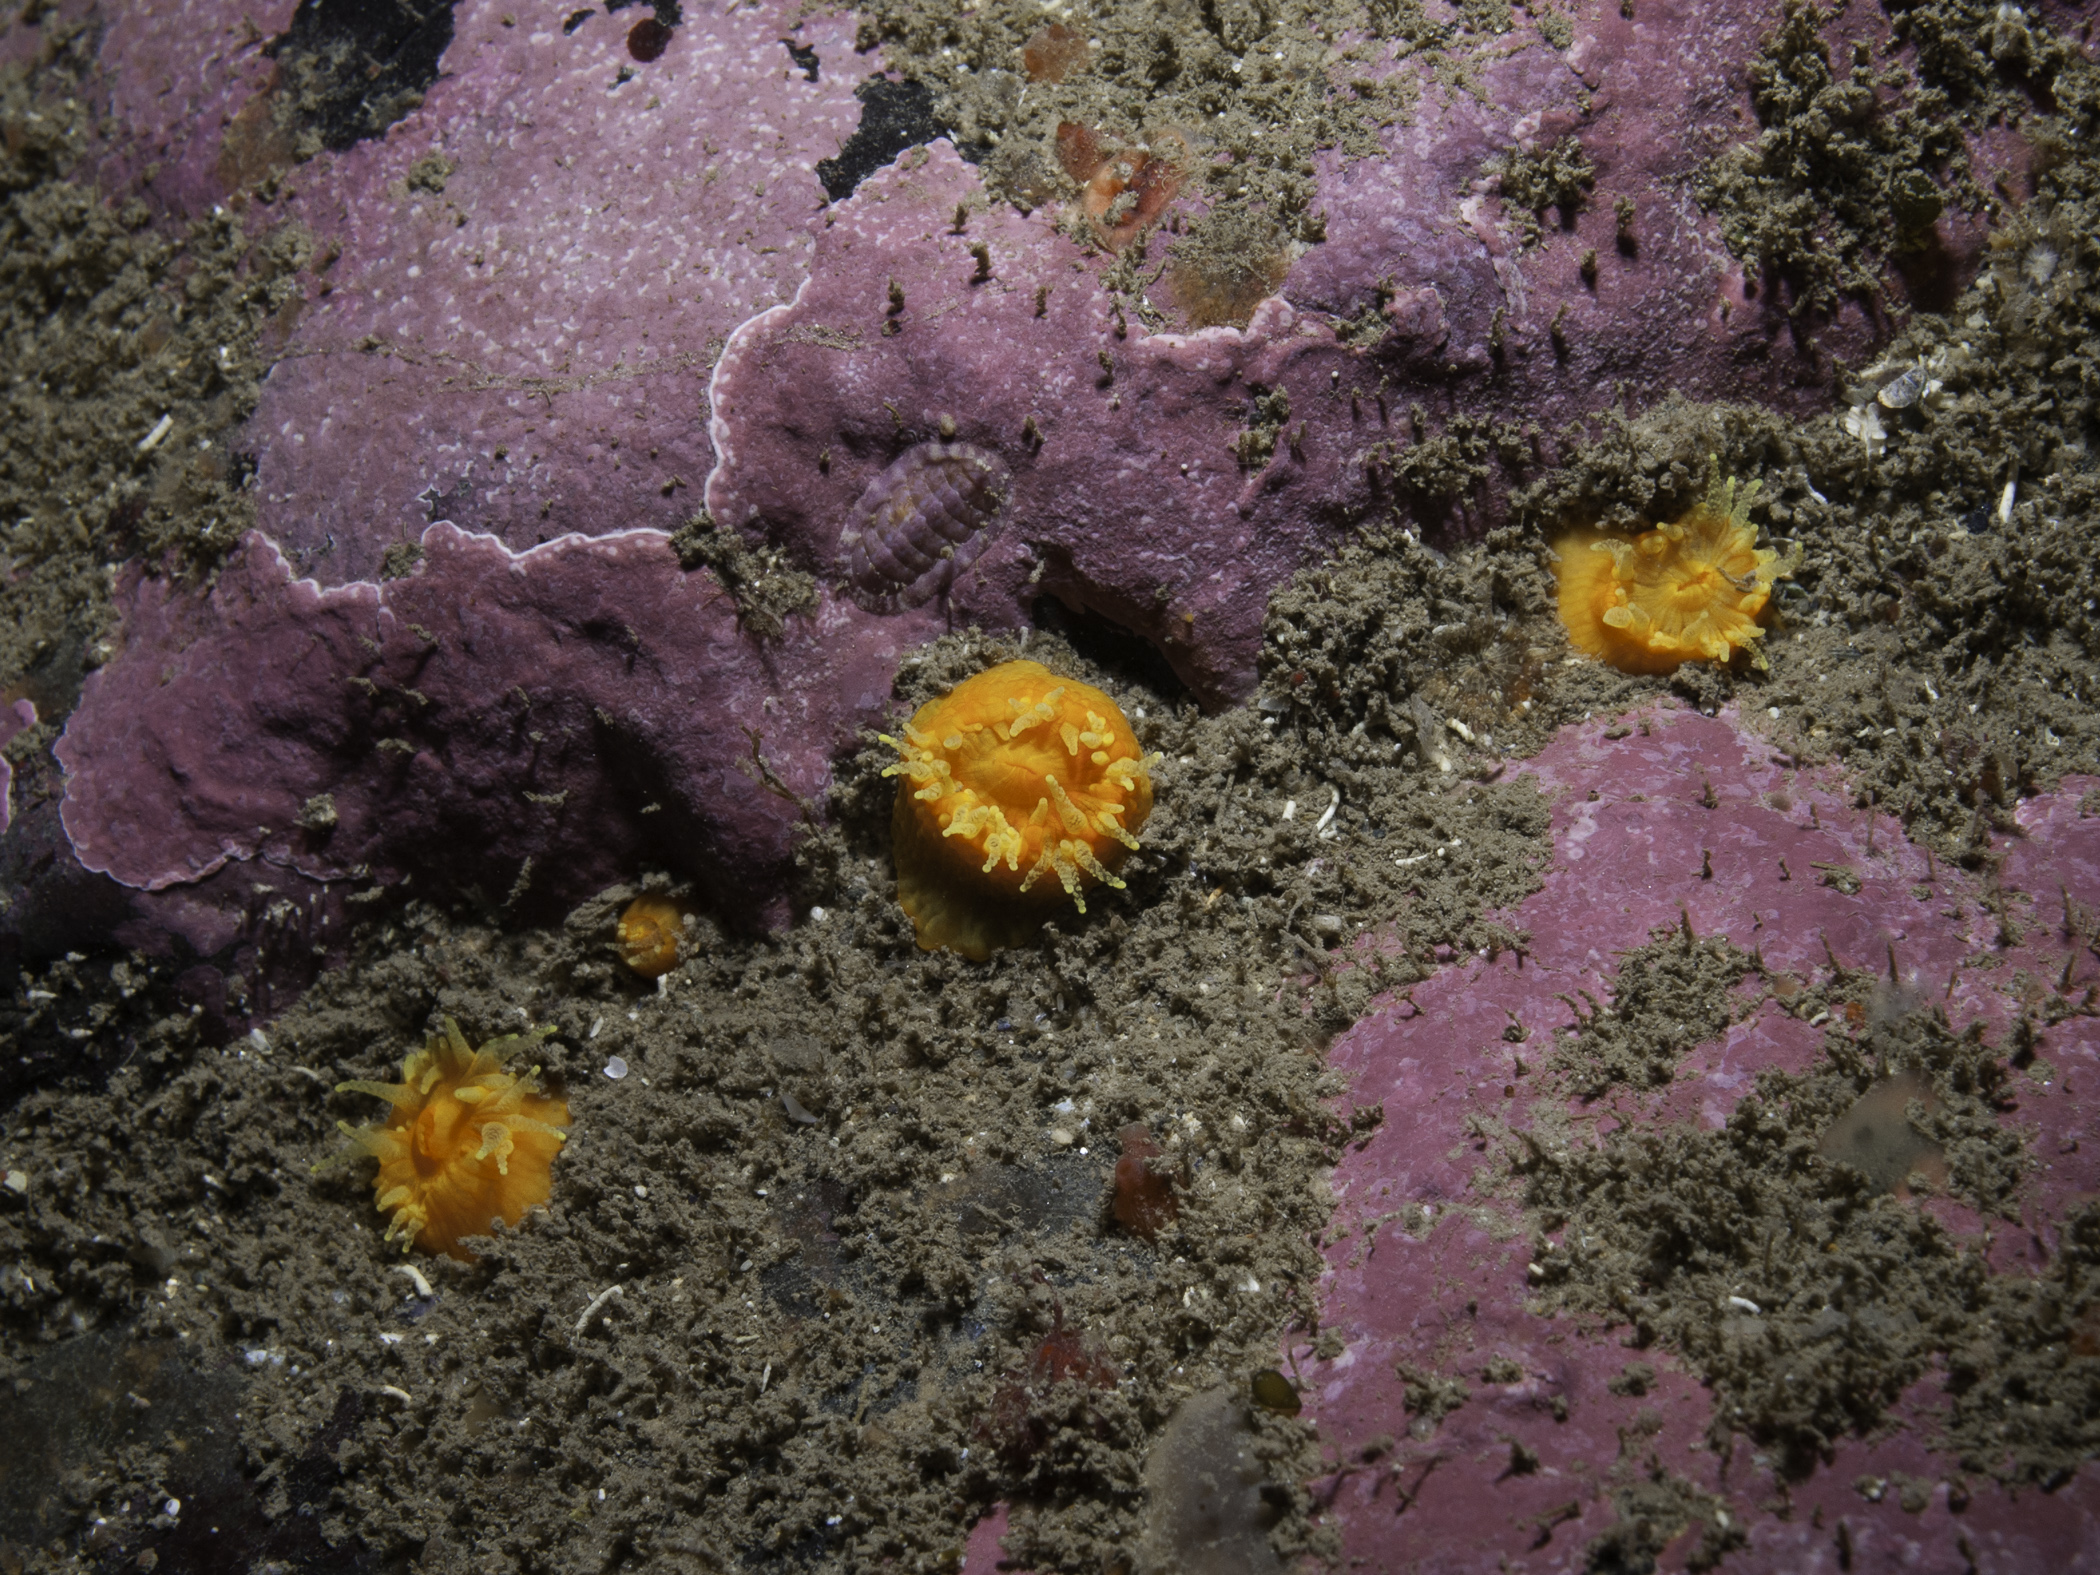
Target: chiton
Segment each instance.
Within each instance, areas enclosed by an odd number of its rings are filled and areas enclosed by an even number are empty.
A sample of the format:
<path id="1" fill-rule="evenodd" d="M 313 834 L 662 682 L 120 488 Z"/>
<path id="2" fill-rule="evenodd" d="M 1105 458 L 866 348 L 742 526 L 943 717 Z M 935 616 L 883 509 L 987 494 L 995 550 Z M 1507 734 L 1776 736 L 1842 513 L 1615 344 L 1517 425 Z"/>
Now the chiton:
<path id="1" fill-rule="evenodd" d="M 870 611 L 887 612 L 920 605 L 949 591 L 957 575 L 982 552 L 1006 502 L 1008 473 L 995 454 L 968 444 L 929 442 L 910 448 L 869 484 L 852 508 L 839 540 L 839 558 L 853 598 Z"/>

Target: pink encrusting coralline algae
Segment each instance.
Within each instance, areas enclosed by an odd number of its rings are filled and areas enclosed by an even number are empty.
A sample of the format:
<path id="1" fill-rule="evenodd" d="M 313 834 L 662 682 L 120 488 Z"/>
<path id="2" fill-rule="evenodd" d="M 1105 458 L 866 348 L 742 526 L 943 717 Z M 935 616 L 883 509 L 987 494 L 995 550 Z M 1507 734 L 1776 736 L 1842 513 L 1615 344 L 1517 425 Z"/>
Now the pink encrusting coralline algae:
<path id="1" fill-rule="evenodd" d="M 704 500 L 715 520 L 814 577 L 818 599 L 770 639 L 737 630 L 685 745 L 641 728 L 622 735 L 617 772 L 698 807 L 711 799 L 696 762 L 744 752 L 759 721 L 768 757 L 810 762 L 807 786 L 870 718 L 884 660 L 952 625 L 1020 626 L 1044 595 L 1106 617 L 1149 639 L 1206 703 L 1229 702 L 1250 687 L 1268 592 L 1373 512 L 1398 506 L 1445 535 L 1482 529 L 1501 509 L 1501 479 L 1463 506 L 1409 494 L 1392 461 L 1419 421 L 1520 419 L 1540 433 L 1542 465 L 1564 421 L 1674 389 L 1809 409 L 1825 397 L 1828 353 L 1861 342 L 1855 315 L 1805 339 L 1777 302 L 1744 299 L 1740 271 L 1684 193 L 1696 128 L 1733 103 L 1762 25 L 1713 4 L 1628 21 L 1606 6 L 1584 10 L 1559 48 L 1525 21 L 1497 41 L 1468 93 L 1428 92 L 1383 159 L 1319 158 L 1330 226 L 1244 326 L 1152 332 L 1114 306 L 1093 255 L 1041 213 L 984 205 L 980 173 L 937 138 L 828 204 L 813 169 L 853 131 L 856 81 L 883 62 L 851 51 L 852 21 L 765 5 L 689 21 L 654 59 L 637 59 L 614 20 L 591 12 L 568 28 L 488 2 L 458 5 L 435 82 L 387 132 L 292 167 L 275 207 L 318 239 L 310 278 L 249 426 L 259 531 L 236 572 L 251 599 L 141 588 L 112 664 L 88 683 L 67 750 L 65 827 L 91 867 L 148 890 L 257 857 L 289 870 L 421 867 L 439 887 L 481 884 L 532 859 L 536 894 L 551 903 L 588 891 L 611 849 L 663 845 L 640 818 L 655 792 L 600 795 L 591 814 L 486 818 L 471 856 L 419 811 L 381 818 L 360 807 L 365 786 L 402 774 L 349 758 L 371 697 L 326 663 L 285 672 L 283 705 L 309 740 L 187 735 L 199 713 L 147 681 L 181 645 L 178 672 L 260 670 L 305 619 L 341 616 L 297 585 L 376 584 L 389 550 L 426 552 L 394 595 L 446 603 L 471 595 L 473 554 L 424 535 L 435 520 L 524 554 L 569 535 L 669 534 Z M 102 56 L 119 129 L 105 135 L 104 179 L 190 212 L 264 156 L 274 81 L 258 42 L 228 45 L 223 4 L 153 7 L 154 51 Z M 841 546 L 857 500 L 915 444 L 968 447 L 1002 469 L 1000 517 L 959 543 L 936 596 L 870 596 Z M 1596 143 L 1598 177 L 1648 213 L 1637 249 L 1609 248 L 1611 215 L 1589 211 L 1530 246 L 1480 171 L 1509 146 L 1544 146 L 1578 124 L 1585 104 L 1617 129 Z M 420 715 L 405 776 L 441 760 L 479 795 L 559 792 L 528 729 L 502 735 L 453 707 Z M 607 698 L 591 684 L 550 694 L 541 673 L 560 615 L 549 606 L 473 653 L 480 692 L 585 712 Z M 705 823 L 665 854 L 713 890 L 756 891 L 780 868 L 780 836 Z M 713 572 L 631 546 L 616 553 L 637 607 L 706 599 Z M 867 680 L 820 704 L 776 708 L 781 682 L 868 654 Z M 625 709 L 655 713 L 677 701 L 671 671 L 642 660 L 621 681 Z M 342 830 L 321 858 L 296 812 L 333 794 Z M 1250 449 L 1257 397 L 1291 418 Z M 626 620 L 642 647 L 686 637 Z M 94 743 L 118 735 L 141 745 L 123 760 Z M 195 893 L 184 925 L 219 900 Z"/>
<path id="2" fill-rule="evenodd" d="M 1534 1237 L 1506 1180 L 1512 1152 L 1598 1143 L 1637 1129 L 1717 1135 L 1769 1071 L 1800 1075 L 1823 1063 L 1826 1034 L 1870 1046 L 1870 1018 L 1792 1005 L 1818 989 L 1895 1012 L 1935 1010 L 2004 1051 L 2049 992 L 2074 1009 L 2100 984 L 2089 929 L 2100 906 L 2100 819 L 2080 806 L 2094 783 L 2078 779 L 2021 806 L 2018 835 L 2003 838 L 1996 890 L 1928 857 L 1888 815 L 1858 806 L 1839 772 L 1802 770 L 1739 719 L 1665 706 L 1573 727 L 1521 770 L 1552 799 L 1553 854 L 1542 888 L 1506 915 L 1523 948 L 1456 959 L 1433 978 L 1385 1000 L 1332 1046 L 1350 1106 L 1379 1106 L 1383 1119 L 1334 1169 L 1319 1332 L 1287 1335 L 1278 1364 L 1295 1375 L 1329 1467 L 1311 1493 L 1338 1532 L 1343 1566 L 1450 1575 L 1713 1567 L 1755 1575 L 1853 1571 L 2092 1570 L 2100 1567 L 2100 1497 L 2088 1468 L 2038 1491 L 2002 1486 L 1943 1438 L 1953 1386 L 1945 1359 L 1927 1365 L 1871 1426 L 1843 1434 L 1812 1470 L 1786 1460 L 1780 1442 L 1715 1431 L 1717 1395 L 1679 1352 L 1640 1338 L 1629 1318 L 1556 1313 L 1545 1299 L 1567 1241 Z M 1925 1211 L 2014 1291 L 2060 1276 L 2070 1216 L 2100 1189 L 2090 1132 L 2100 1115 L 2100 1018 L 2080 1007 L 2027 1044 L 1999 1117 L 2040 1158 L 2019 1223 L 1982 1217 L 1947 1194 L 1895 1205 Z M 1665 947 L 1728 948 L 1763 967 L 1735 993 L 1721 1033 L 1676 1047 L 1667 1083 L 1585 1103 L 1545 1085 L 1556 1046 L 1593 1012 L 1610 1012 L 1623 958 L 1662 936 Z M 1750 1255 L 1745 1275 L 1710 1311 L 1726 1339 L 1761 1340 L 1760 1322 L 1792 1315 Z M 1003 1509 L 973 1530 L 969 1558 L 995 1560 L 1009 1523 Z M 1853 1312 L 1871 1319 L 1884 1304 L 1869 1288 Z M 1626 1306 L 1660 1287 L 1628 1283 Z M 1630 1549 L 1636 1566 L 1598 1562 Z"/>

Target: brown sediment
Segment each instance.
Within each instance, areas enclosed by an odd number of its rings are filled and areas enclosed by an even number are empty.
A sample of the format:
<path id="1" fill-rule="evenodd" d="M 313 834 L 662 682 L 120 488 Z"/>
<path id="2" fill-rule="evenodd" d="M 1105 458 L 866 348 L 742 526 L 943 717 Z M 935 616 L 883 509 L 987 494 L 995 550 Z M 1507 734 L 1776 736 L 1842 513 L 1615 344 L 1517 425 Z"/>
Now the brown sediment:
<path id="1" fill-rule="evenodd" d="M 1319 1048 L 1382 988 L 1421 974 L 1435 946 L 1507 943 L 1481 915 L 1528 892 L 1545 853 L 1546 807 L 1529 785 L 1470 782 L 1453 795 L 1439 769 L 1370 739 L 1340 740 L 1322 770 L 1251 708 L 1205 718 L 1164 677 L 1082 652 L 1121 650 L 1102 628 L 1075 620 L 1067 636 L 1034 630 L 1025 655 L 1109 689 L 1160 763 L 1159 797 L 1121 892 L 1107 890 L 988 965 L 920 951 L 892 893 L 886 844 L 895 752 L 874 742 L 841 764 L 830 824 L 803 847 L 805 921 L 777 939 L 741 939 L 698 915 L 664 984 L 637 978 L 614 952 L 618 917 L 640 893 L 612 890 L 556 930 L 509 934 L 431 907 L 395 912 L 362 930 L 351 962 L 266 1029 L 268 1049 L 203 1044 L 189 1014 L 165 1009 L 176 975 L 142 968 L 122 989 L 106 964 L 58 964 L 33 976 L 54 998 L 24 1021 L 26 1043 L 61 1032 L 87 991 L 124 1003 L 101 1030 L 137 1043 L 137 1059 L 105 1089 L 43 1096 L 8 1117 L 8 1161 L 43 1179 L 82 1153 L 109 1169 L 109 1185 L 0 1218 L 0 1243 L 50 1294 L 0 1326 L 0 1356 L 25 1363 L 36 1332 L 74 1307 L 155 1340 L 184 1330 L 247 1374 L 241 1428 L 255 1459 L 298 1459 L 312 1426 L 302 1394 L 424 1388 L 426 1360 L 474 1375 L 474 1396 L 433 1414 L 430 1449 L 488 1450 L 596 1480 L 620 1461 L 663 1503 L 678 1472 L 737 1473 L 763 1489 L 749 1501 L 708 1500 L 710 1545 L 764 1551 L 775 1537 L 811 1538 L 837 1568 L 898 1543 L 934 1557 L 980 1506 L 1019 1497 L 1010 1546 L 1043 1569 L 1099 1557 L 1141 1533 L 1145 1461 L 1184 1384 L 1228 1387 L 1242 1406 L 1286 1319 L 1311 1317 L 1324 1203 L 1312 1183 L 1352 1127 L 1327 1111 Z M 546 1206 L 476 1247 L 475 1281 L 422 1259 L 434 1302 L 395 1276 L 358 1176 L 272 1180 L 326 1154 L 359 1101 L 279 1100 L 284 1085 L 380 1075 L 405 1026 L 448 1013 L 474 1038 L 505 1029 L 518 1002 L 559 1029 L 536 1056 L 568 1101 L 572 1133 Z M 434 1483 L 375 1408 L 332 1444 L 359 1536 L 390 1547 L 441 1513 Z M 616 1535 L 643 1526 L 637 1499 L 554 1493 L 497 1471 L 483 1531 L 488 1547 L 595 1525 Z M 1158 1248 L 1113 1222 L 1120 1130 L 1152 1133 L 1154 1173 L 1202 1171 Z M 898 713 L 1019 651 L 1016 638 L 963 633 L 921 650 L 899 684 Z M 1405 886 L 1389 861 L 1336 856 L 1433 813 L 1466 842 L 1464 862 Z M 1312 1471 L 1317 1452 L 1304 1422 L 1267 1411 L 1247 1425 L 1265 1481 L 1281 1492 Z M 188 1110 L 176 1148 L 228 1186 L 207 1208 L 190 1171 L 111 1140 L 138 1111 Z M 185 1290 L 171 1302 L 89 1243 L 134 1239 L 147 1216 Z M 681 1466 L 652 1451 L 594 1387 L 615 1373 L 678 1444 Z M 984 1442 L 1002 1385 L 1017 1373 L 1028 1393 L 1012 1449 Z M 1355 785 L 1321 834 L 1314 813 L 1282 818 L 1286 799 L 1325 805 L 1326 772 L 1350 761 Z M 1274 1529 L 1303 1547 L 1321 1538 L 1302 1503 Z M 1359 953 L 1350 941 L 1400 912 L 1406 924 Z M 274 1111 L 260 1147 L 236 1113 Z M 668 1387 L 649 1378 L 668 1357 L 688 1376 Z M 295 1352 L 250 1368 L 241 1350 Z M 468 1569 L 467 1547 L 425 1561 Z M 117 1470 L 111 1494 L 151 1487 Z M 753 1424 L 784 1442 L 754 1454 Z M 553 1432 L 533 1418 L 587 1418 Z"/>
<path id="2" fill-rule="evenodd" d="M 1731 1024 L 1752 1014 L 1762 994 L 1762 980 L 1752 959 L 1720 937 L 1702 939 L 1694 934 L 1688 921 L 1656 930 L 1650 944 L 1622 955 L 1613 978 L 1609 1003 L 1570 1002 L 1578 1019 L 1573 1027 L 1556 1032 L 1556 1048 L 1547 1064 L 1579 1098 L 1595 1099 L 1619 1088 L 1645 1090 L 1669 1085 L 1687 1048 L 1720 1038 Z M 1759 987 L 1746 994 L 1745 984 Z"/>
<path id="3" fill-rule="evenodd" d="M 1841 1014 L 1826 1034 L 1823 1062 L 1802 1075 L 1767 1071 L 1719 1130 L 1625 1124 L 1598 1145 L 1559 1149 L 1518 1141 L 1510 1150 L 1510 1185 L 1531 1213 L 1537 1306 L 1629 1329 L 1632 1343 L 1674 1351 L 1717 1392 L 1709 1433 L 1718 1448 L 1736 1431 L 1776 1450 L 1790 1473 L 1806 1473 L 1847 1435 L 1868 1431 L 1936 1361 L 1963 1367 L 1949 1439 L 1967 1467 L 2016 1481 L 2052 1481 L 2067 1455 L 2100 1439 L 2100 1424 L 2067 1423 L 2087 1395 L 2100 1397 L 2100 1371 L 2064 1373 L 2075 1392 L 2045 1424 L 2003 1428 L 2009 1402 L 2033 1383 L 2033 1364 L 2051 1362 L 2050 1337 L 2032 1335 L 2046 1297 L 2028 1277 L 1994 1274 L 1976 1249 L 1907 1197 L 1907 1178 L 1927 1179 L 1986 1215 L 2011 1216 L 2033 1160 L 2022 1134 L 1999 1120 L 2008 1070 L 1979 1030 L 1956 1036 L 1933 1008 L 1918 1007 L 1862 1033 Z M 2078 1312 L 2097 1292 L 2087 1287 L 2054 1316 Z M 2052 1272 L 2074 1284 L 2083 1270 L 2069 1259 Z M 2074 1210 L 2069 1235 L 2087 1229 Z"/>

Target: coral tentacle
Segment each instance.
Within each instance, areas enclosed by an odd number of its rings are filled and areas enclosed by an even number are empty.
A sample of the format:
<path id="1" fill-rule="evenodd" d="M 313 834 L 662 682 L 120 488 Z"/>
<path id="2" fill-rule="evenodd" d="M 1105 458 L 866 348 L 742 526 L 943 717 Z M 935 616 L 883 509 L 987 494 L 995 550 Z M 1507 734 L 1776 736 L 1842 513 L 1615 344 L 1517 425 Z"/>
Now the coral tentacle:
<path id="1" fill-rule="evenodd" d="M 374 1182 L 377 1209 L 390 1217 L 386 1239 L 472 1261 L 461 1240 L 487 1232 L 497 1218 L 514 1227 L 528 1209 L 546 1201 L 551 1192 L 551 1162 L 566 1140 L 567 1102 L 542 1095 L 537 1084 L 538 1066 L 521 1076 L 503 1067 L 509 1056 L 542 1040 L 552 1029 L 505 1036 L 474 1050 L 449 1018 L 426 1045 L 405 1057 L 399 1085 L 355 1078 L 337 1085 L 337 1091 L 369 1094 L 387 1100 L 394 1108 L 384 1125 L 361 1127 L 338 1123 L 353 1153 L 368 1154 L 380 1163 Z"/>

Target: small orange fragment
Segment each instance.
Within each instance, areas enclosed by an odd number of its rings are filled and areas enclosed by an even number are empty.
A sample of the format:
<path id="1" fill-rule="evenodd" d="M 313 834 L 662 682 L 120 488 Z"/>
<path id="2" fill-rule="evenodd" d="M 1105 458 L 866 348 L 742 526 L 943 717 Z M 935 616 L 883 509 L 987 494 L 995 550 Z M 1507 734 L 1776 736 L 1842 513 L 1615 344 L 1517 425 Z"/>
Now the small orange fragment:
<path id="1" fill-rule="evenodd" d="M 618 920 L 616 943 L 622 962 L 643 978 L 656 978 L 668 972 L 677 965 L 679 941 L 688 909 L 671 899 L 656 895 L 644 895 L 631 902 Z"/>
<path id="2" fill-rule="evenodd" d="M 1142 1124 L 1132 1123 L 1121 1130 L 1122 1152 L 1114 1168 L 1112 1213 L 1117 1222 L 1140 1239 L 1151 1242 L 1178 1217 L 1179 1206 L 1170 1171 L 1161 1158 L 1161 1151 Z"/>
<path id="3" fill-rule="evenodd" d="M 1055 149 L 1061 166 L 1070 178 L 1083 185 L 1092 179 L 1102 162 L 1102 153 L 1098 136 L 1092 129 L 1078 123 L 1063 121 L 1058 124 L 1055 135 Z"/>
<path id="4" fill-rule="evenodd" d="M 1024 71 L 1030 82 L 1059 83 L 1091 62 L 1091 47 L 1084 33 L 1063 23 L 1051 23 L 1031 36 L 1021 48 Z"/>

